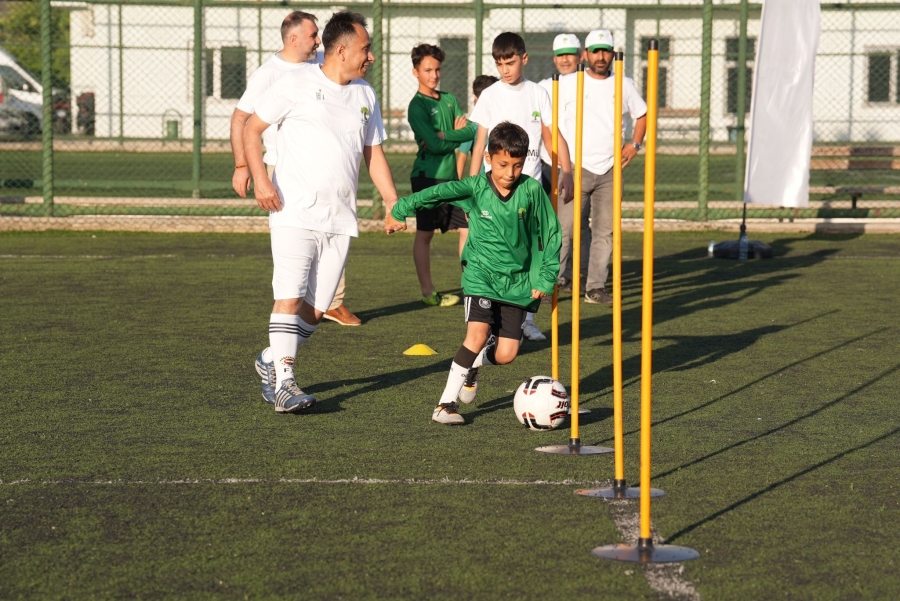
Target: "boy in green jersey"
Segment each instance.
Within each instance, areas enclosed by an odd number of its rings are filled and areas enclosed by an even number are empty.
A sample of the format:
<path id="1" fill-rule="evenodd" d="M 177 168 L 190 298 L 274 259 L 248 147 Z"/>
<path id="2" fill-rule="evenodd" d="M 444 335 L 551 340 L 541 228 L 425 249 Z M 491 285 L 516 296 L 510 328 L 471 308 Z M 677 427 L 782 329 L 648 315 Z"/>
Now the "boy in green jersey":
<path id="1" fill-rule="evenodd" d="M 485 364 L 501 365 L 513 362 L 518 352 L 527 311 L 537 311 L 541 298 L 552 295 L 558 274 L 561 239 L 559 221 L 540 182 L 522 173 L 529 146 L 528 134 L 519 125 L 503 122 L 492 128 L 486 159 L 491 171 L 459 181 L 443 183 L 398 200 L 384 221 L 387 234 L 406 228 L 405 219 L 417 210 L 450 204 L 462 208 L 469 216 L 470 235 L 461 260 L 463 266 L 462 285 L 465 297 L 467 332 L 465 340 L 454 357 L 447 383 L 432 418 L 436 422 L 450 425 L 466 423 L 458 411 L 457 399 L 469 404 L 476 396 L 478 367 Z"/>
<path id="2" fill-rule="evenodd" d="M 415 136 L 418 150 L 411 172 L 412 192 L 418 192 L 436 184 L 457 179 L 455 153 L 459 143 L 473 139 L 476 132 L 475 124 L 466 124 L 458 130 L 455 126 L 465 124 L 465 117 L 455 97 L 437 89 L 440 80 L 441 66 L 446 54 L 440 47 L 422 43 L 412 50 L 413 75 L 418 79 L 418 89 L 408 108 L 408 119 Z M 416 211 L 417 227 L 413 248 L 413 256 L 424 304 L 434 306 L 450 306 L 459 303 L 459 297 L 450 294 L 442 295 L 436 291 L 431 277 L 430 260 L 430 245 L 435 230 L 460 229 L 460 250 L 464 244 L 468 226 L 463 211 L 452 207 L 433 208 Z"/>

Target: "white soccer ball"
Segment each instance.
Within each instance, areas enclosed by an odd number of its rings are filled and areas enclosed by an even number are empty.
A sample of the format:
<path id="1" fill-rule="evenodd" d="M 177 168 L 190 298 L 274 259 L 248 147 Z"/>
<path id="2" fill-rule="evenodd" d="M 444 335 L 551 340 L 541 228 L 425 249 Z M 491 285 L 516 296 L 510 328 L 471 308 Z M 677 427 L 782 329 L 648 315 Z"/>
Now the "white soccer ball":
<path id="1" fill-rule="evenodd" d="M 552 430 L 558 427 L 564 422 L 569 410 L 569 398 L 566 390 L 561 383 L 547 376 L 534 376 L 524 381 L 519 387 L 514 396 L 514 408 L 518 421 L 531 430 Z"/>

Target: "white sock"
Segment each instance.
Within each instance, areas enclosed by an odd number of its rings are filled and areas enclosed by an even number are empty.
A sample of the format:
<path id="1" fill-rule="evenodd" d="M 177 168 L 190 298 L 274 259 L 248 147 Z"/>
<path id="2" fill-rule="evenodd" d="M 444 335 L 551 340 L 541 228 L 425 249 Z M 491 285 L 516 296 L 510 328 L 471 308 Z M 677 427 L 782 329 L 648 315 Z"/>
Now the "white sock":
<path id="1" fill-rule="evenodd" d="M 532 312 L 527 312 L 526 317 L 526 321 L 534 322 L 534 315 L 536 315 Z"/>
<path id="2" fill-rule="evenodd" d="M 489 349 L 494 345 L 491 344 L 487 344 L 478 355 L 475 360 L 472 367 L 474 368 L 478 368 L 484 365 L 492 365 L 491 361 L 487 357 L 487 353 Z"/>
<path id="3" fill-rule="evenodd" d="M 270 318 L 269 334 L 271 354 L 274 360 L 276 369 L 276 389 L 280 387 L 283 381 L 294 377 L 294 364 L 298 347 L 307 341 L 318 326 L 309 324 L 296 315 L 282 314 L 272 314 Z"/>
<path id="4" fill-rule="evenodd" d="M 456 402 L 458 396 L 463 385 L 469 369 L 458 364 L 454 361 L 451 365 L 447 383 L 439 401 L 440 404 L 447 404 Z"/>

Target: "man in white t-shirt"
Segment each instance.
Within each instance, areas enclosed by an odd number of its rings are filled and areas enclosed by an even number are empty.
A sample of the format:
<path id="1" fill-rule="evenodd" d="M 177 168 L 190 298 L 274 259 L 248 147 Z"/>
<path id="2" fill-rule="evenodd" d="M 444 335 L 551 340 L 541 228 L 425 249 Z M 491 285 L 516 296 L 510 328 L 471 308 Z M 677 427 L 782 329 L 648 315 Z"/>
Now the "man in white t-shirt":
<path id="1" fill-rule="evenodd" d="M 571 263 L 570 259 L 574 218 L 574 203 L 560 203 L 557 210 L 561 226 L 562 246 L 560 261 L 559 285 L 562 290 L 571 290 Z M 582 50 L 581 43 L 576 35 L 568 33 L 562 33 L 555 37 L 553 43 L 553 61 L 559 75 L 574 74 L 581 60 Z M 546 148 L 542 146 L 541 153 L 543 177 L 548 186 L 552 179 L 551 163 L 552 159 Z M 582 255 L 586 257 L 590 244 L 590 232 L 589 228 L 583 228 L 581 241 Z M 552 100 L 552 78 L 548 78 L 539 82 L 540 86 L 545 89 Z M 582 266 L 582 281 L 586 277 L 587 271 L 586 261 Z M 571 147 L 574 141 L 568 139 L 567 143 Z"/>
<path id="2" fill-rule="evenodd" d="M 285 74 L 305 63 L 322 64 L 322 55 L 316 51 L 321 42 L 315 16 L 301 11 L 293 11 L 281 23 L 281 34 L 284 45 L 281 51 L 273 55 L 250 76 L 247 86 L 233 113 L 231 120 L 231 140 L 235 166 L 232 183 L 234 190 L 244 198 L 250 187 L 250 172 L 247 167 L 243 149 L 243 131 L 246 123 L 275 81 Z M 349 311 L 343 303 L 345 292 L 345 278 L 343 273 L 335 298 L 325 317 L 342 325 L 353 326 L 361 325 L 361 320 Z M 263 133 L 263 141 L 266 151 L 263 159 L 271 178 L 276 160 L 276 137 L 277 127 L 272 125 Z"/>
<path id="3" fill-rule="evenodd" d="M 473 158 L 470 169 L 470 175 L 478 175 L 483 162 L 486 170 L 490 169 L 485 152 L 486 140 L 491 130 L 501 122 L 511 122 L 523 128 L 529 136 L 529 147 L 522 173 L 542 183 L 542 162 L 540 158 L 541 147 L 551 148 L 551 133 L 549 127 L 552 123 L 551 98 L 542 87 L 531 81 L 524 79 L 523 70 L 528 61 L 524 40 L 518 33 L 504 32 L 496 37 L 492 46 L 492 53 L 500 80 L 483 91 L 469 119 L 479 125 L 473 148 Z M 571 164 L 568 148 L 564 139 L 559 137 L 559 155 L 562 174 L 559 184 L 559 198 L 564 202 L 569 202 L 573 195 Z M 530 340 L 538 341 L 547 340 L 533 321 L 534 314 L 529 312 L 523 327 L 523 335 Z M 481 156 L 481 161 L 474 159 Z"/>
<path id="4" fill-rule="evenodd" d="M 582 135 L 582 229 L 586 226 L 589 211 L 593 217 L 590 228 L 592 235 L 585 299 L 589 303 L 612 304 L 612 298 L 605 289 L 612 249 L 612 217 L 613 201 L 612 190 L 614 151 L 614 106 L 615 84 L 611 69 L 613 61 L 613 36 L 608 30 L 593 30 L 586 37 L 583 59 L 588 63 L 584 85 L 584 119 Z M 631 78 L 623 77 L 623 116 L 626 111 L 634 122 L 632 140 L 622 146 L 623 167 L 627 166 L 640 149 L 646 129 L 646 105 Z M 575 133 L 577 86 L 577 74 L 571 74 L 560 78 L 560 122 L 566 138 L 574 147 Z"/>
<path id="5" fill-rule="evenodd" d="M 358 236 L 357 197 L 360 162 L 364 158 L 371 178 L 389 211 L 398 198 L 382 145 L 385 136 L 380 107 L 374 89 L 362 79 L 374 59 L 364 17 L 354 12 L 335 13 L 323 29 L 324 65 L 305 64 L 283 75 L 270 87 L 245 126 L 244 141 L 245 154 L 254 182 L 255 196 L 259 207 L 269 212 L 274 271 L 273 280 L 274 304 L 269 327 L 270 346 L 257 357 L 256 366 L 263 380 L 263 397 L 274 403 L 276 412 L 296 412 L 312 406 L 316 400 L 298 387 L 293 370 L 298 347 L 308 340 L 331 304 L 344 267 L 351 237 Z M 266 128 L 277 123 L 275 174 L 270 182 L 262 156 L 260 138 Z"/>

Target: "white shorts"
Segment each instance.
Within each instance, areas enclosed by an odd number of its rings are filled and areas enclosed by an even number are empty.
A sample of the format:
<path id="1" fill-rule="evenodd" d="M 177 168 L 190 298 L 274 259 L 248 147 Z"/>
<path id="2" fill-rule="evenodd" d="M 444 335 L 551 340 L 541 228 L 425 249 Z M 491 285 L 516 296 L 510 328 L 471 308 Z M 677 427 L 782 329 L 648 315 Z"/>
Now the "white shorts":
<path id="1" fill-rule="evenodd" d="M 340 281 L 350 244 L 350 236 L 288 227 L 276 227 L 271 229 L 271 242 L 274 268 L 272 285 L 275 300 L 284 300 L 302 298 L 316 309 L 323 312 L 329 309 Z"/>

